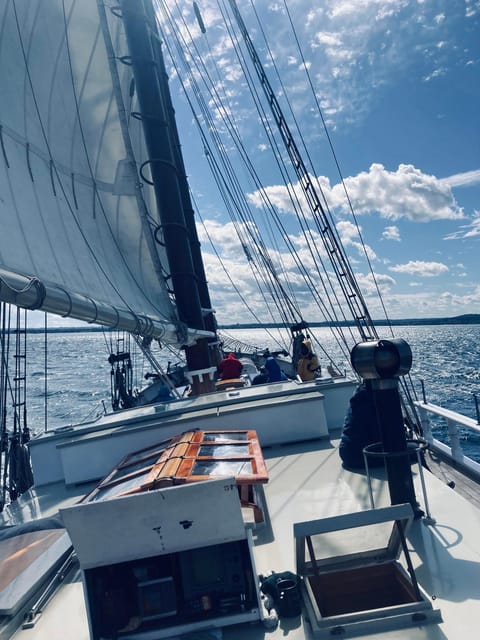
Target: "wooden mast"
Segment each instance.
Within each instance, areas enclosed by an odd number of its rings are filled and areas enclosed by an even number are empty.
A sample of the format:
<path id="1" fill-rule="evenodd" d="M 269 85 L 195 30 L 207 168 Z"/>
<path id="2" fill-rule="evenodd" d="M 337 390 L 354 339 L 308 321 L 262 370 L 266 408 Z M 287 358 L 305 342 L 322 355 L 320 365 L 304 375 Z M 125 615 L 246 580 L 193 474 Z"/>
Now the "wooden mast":
<path id="1" fill-rule="evenodd" d="M 150 168 L 170 270 L 170 275 L 180 320 L 192 328 L 205 330 L 199 282 L 205 278 L 202 264 L 203 275 L 198 276 L 192 255 L 192 222 L 186 221 L 189 215 L 193 219 L 193 209 L 190 215 L 186 212 L 186 200 L 181 186 L 185 173 L 182 160 L 179 166 L 179 147 L 175 144 L 176 132 L 172 130 L 169 114 L 171 100 L 167 84 L 163 77 L 165 70 L 160 46 L 156 37 L 154 46 L 151 30 L 156 28 L 152 12 L 148 12 L 144 0 L 121 0 L 122 13 L 135 81 L 135 86 L 142 116 L 142 122 L 150 163 Z M 202 338 L 191 346 L 185 346 L 187 365 L 191 376 L 193 393 L 197 394 L 213 390 L 213 371 L 207 338 Z"/>
<path id="2" fill-rule="evenodd" d="M 211 302 L 205 270 L 195 220 L 195 215 L 191 199 L 187 176 L 183 158 L 174 109 L 168 84 L 169 78 L 166 70 L 161 47 L 161 40 L 155 36 L 152 40 L 152 46 L 156 55 L 156 61 L 158 65 L 160 88 L 165 101 L 169 129 L 172 137 L 175 160 L 179 174 L 179 183 L 183 205 L 185 220 L 189 233 L 190 248 L 192 256 L 193 264 L 196 275 L 201 306 L 204 319 L 205 330 L 215 333 L 217 328 L 215 317 Z M 145 6 L 151 26 L 157 36 L 155 15 L 152 6 L 149 1 Z M 217 338 L 209 340 L 209 345 L 211 349 L 210 355 L 215 362 L 219 361 L 217 343 Z"/>

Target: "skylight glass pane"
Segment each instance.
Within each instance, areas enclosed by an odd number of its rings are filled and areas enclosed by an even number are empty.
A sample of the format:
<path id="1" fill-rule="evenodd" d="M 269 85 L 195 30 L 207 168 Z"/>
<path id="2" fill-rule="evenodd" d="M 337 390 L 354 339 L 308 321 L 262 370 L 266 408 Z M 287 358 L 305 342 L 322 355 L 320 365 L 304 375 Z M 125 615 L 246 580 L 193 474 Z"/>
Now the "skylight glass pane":
<path id="1" fill-rule="evenodd" d="M 203 437 L 203 442 L 211 442 L 234 441 L 247 441 L 248 437 L 247 432 L 235 433 L 217 432 L 219 433 L 210 432 L 212 433 L 205 433 Z"/>
<path id="2" fill-rule="evenodd" d="M 167 442 L 159 443 L 155 445 L 138 452 L 133 453 L 129 456 L 127 461 L 128 463 L 132 462 L 149 457 L 155 453 L 158 458 L 170 443 L 170 441 Z"/>
<path id="3" fill-rule="evenodd" d="M 146 479 L 150 472 L 150 468 L 146 472 L 112 486 L 110 485 L 104 488 L 99 489 L 91 501 L 101 501 L 113 498 L 118 495 L 132 489 L 139 487 Z"/>
<path id="4" fill-rule="evenodd" d="M 196 461 L 193 467 L 191 475 L 194 476 L 198 475 L 202 476 L 209 475 L 239 476 L 244 475 L 251 475 L 253 472 L 250 460 L 237 460 L 233 461 L 229 460 L 217 461 Z"/>
<path id="5" fill-rule="evenodd" d="M 331 558 L 339 558 L 345 556 L 354 556 L 367 553 L 370 554 L 378 552 L 379 560 L 383 556 L 388 546 L 392 530 L 392 522 L 384 522 L 380 523 L 357 527 L 350 529 L 339 530 L 313 535 L 311 537 L 316 559 L 319 560 Z"/>
<path id="6" fill-rule="evenodd" d="M 138 470 L 144 469 L 149 471 L 151 468 L 159 458 L 159 456 L 156 452 L 155 455 L 149 457 L 149 458 L 141 460 L 133 464 L 129 464 L 126 466 L 117 469 L 115 473 L 109 480 L 109 482 L 119 479 Z"/>
<path id="7" fill-rule="evenodd" d="M 220 457 L 245 455 L 249 455 L 249 448 L 248 444 L 231 444 L 202 445 L 199 449 L 198 455 L 203 456 Z"/>

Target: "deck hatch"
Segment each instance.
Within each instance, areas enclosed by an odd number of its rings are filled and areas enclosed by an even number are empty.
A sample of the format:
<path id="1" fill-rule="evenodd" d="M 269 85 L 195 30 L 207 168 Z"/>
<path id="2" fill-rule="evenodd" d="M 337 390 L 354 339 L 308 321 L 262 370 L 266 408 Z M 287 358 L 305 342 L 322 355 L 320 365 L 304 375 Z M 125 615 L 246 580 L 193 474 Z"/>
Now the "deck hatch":
<path id="1" fill-rule="evenodd" d="M 93 491 L 85 498 L 84 502 L 95 502 L 179 484 L 235 476 L 237 485 L 251 487 L 268 481 L 268 475 L 256 432 L 252 430 L 222 431 L 189 431 L 165 441 L 127 455 L 104 477 Z"/>
<path id="2" fill-rule="evenodd" d="M 151 491 L 99 502 L 85 503 L 62 509 L 61 513 L 80 562 L 91 640 L 116 637 L 132 640 L 149 640 L 174 637 L 208 628 L 259 621 L 262 614 L 254 560 L 251 530 L 245 528 L 235 478 L 226 478 Z"/>
<path id="3" fill-rule="evenodd" d="M 83 503 L 103 502 L 114 498 L 142 493 L 166 487 L 234 476 L 242 506 L 251 514 L 250 518 L 255 525 L 264 522 L 262 496 L 258 486 L 268 481 L 268 474 L 256 430 L 239 430 L 229 431 L 188 431 L 125 456 L 99 483 L 84 499 Z"/>
<path id="4" fill-rule="evenodd" d="M 368 633 L 441 621 L 440 612 L 433 609 L 429 600 L 418 584 L 405 539 L 405 534 L 413 517 L 412 506 L 405 504 L 330 517 L 319 520 L 294 524 L 297 572 L 302 578 L 302 593 L 309 619 L 317 637 L 329 636 L 336 629 L 341 629 L 344 636 L 360 633 Z M 403 562 L 398 561 L 401 555 Z"/>

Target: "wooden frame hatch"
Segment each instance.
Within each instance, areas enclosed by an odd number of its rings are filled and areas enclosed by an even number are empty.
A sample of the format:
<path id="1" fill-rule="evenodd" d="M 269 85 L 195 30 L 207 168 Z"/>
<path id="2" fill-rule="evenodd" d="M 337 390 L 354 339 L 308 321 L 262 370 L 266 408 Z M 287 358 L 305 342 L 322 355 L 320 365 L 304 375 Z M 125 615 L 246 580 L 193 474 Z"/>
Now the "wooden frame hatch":
<path id="1" fill-rule="evenodd" d="M 237 430 L 231 431 L 210 430 L 206 431 L 188 431 L 172 438 L 131 453 L 124 457 L 85 498 L 83 502 L 101 501 L 175 485 L 208 480 L 225 477 L 234 477 L 239 490 L 242 504 L 254 508 L 255 522 L 263 520 L 263 515 L 255 497 L 254 486 L 268 482 L 268 474 L 256 431 L 252 430 Z"/>

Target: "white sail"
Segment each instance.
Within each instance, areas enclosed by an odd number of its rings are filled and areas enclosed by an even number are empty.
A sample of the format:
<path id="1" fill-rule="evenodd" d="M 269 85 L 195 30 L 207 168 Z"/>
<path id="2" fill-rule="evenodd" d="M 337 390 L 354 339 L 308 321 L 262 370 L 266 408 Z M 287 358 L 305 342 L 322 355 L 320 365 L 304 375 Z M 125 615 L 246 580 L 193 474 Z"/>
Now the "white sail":
<path id="1" fill-rule="evenodd" d="M 152 187 L 139 177 L 139 168 L 146 159 L 141 122 L 130 114 L 136 111 L 134 86 L 121 19 L 95 0 L 12 1 L 0 3 L 0 217 L 2 228 L 0 236 L 0 298 L 18 305 L 163 338 L 167 341 L 182 342 L 186 339 L 177 316 L 175 306 L 167 289 L 168 264 L 161 243 L 161 231 L 154 203 Z"/>

